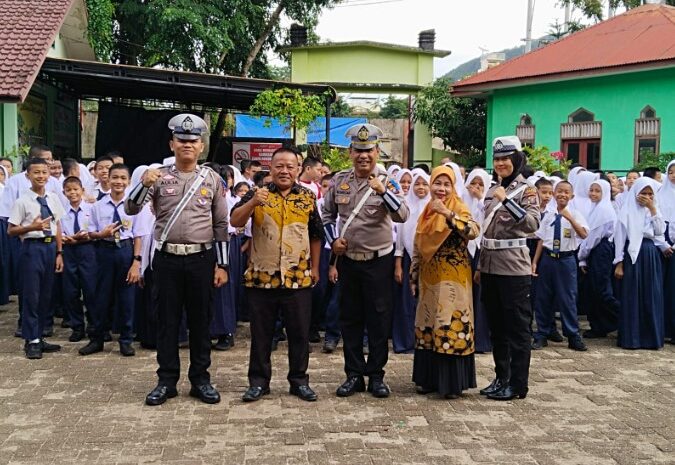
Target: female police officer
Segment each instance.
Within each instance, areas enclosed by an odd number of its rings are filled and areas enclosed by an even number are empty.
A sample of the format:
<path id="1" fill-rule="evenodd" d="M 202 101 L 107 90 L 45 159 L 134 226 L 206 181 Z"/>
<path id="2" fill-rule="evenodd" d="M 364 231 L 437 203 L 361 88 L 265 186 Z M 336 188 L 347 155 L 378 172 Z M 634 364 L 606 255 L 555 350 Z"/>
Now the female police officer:
<path id="1" fill-rule="evenodd" d="M 480 271 L 482 302 L 487 310 L 493 348 L 496 377 L 492 383 L 480 393 L 496 400 L 510 400 L 516 397 L 524 399 L 528 390 L 528 378 L 531 344 L 530 325 L 532 317 L 532 310 L 529 297 L 531 284 L 531 263 L 525 239 L 538 229 L 540 218 L 536 189 L 528 184 L 520 172 L 525 165 L 526 159 L 519 139 L 514 136 L 497 137 L 493 143 L 493 165 L 498 183 L 489 190 L 485 200 L 485 220 L 482 226 L 483 236 L 479 267 Z"/>

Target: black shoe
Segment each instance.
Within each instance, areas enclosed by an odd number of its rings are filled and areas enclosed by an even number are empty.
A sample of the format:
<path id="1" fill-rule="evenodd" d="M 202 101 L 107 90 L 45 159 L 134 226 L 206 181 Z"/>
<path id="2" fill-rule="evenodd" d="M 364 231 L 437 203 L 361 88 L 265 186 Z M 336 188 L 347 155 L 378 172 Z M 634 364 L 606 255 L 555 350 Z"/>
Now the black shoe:
<path id="1" fill-rule="evenodd" d="M 312 343 L 320 343 L 321 341 L 321 337 L 318 331 L 316 330 L 311 330 L 309 336 L 309 342 Z"/>
<path id="2" fill-rule="evenodd" d="M 497 378 L 495 378 L 491 383 L 490 385 L 483 389 L 479 391 L 481 395 L 489 395 L 494 393 L 502 389 L 506 384 L 507 383 L 502 380 Z"/>
<path id="3" fill-rule="evenodd" d="M 270 388 L 264 388 L 256 386 L 250 386 L 242 396 L 242 400 L 245 402 L 253 402 L 261 399 L 261 397 L 270 393 Z"/>
<path id="4" fill-rule="evenodd" d="M 594 329 L 590 329 L 585 331 L 582 333 L 583 338 L 587 339 L 606 338 L 608 334 L 604 333 L 600 333 L 593 330 Z"/>
<path id="5" fill-rule="evenodd" d="M 390 390 L 388 386 L 381 380 L 376 380 L 370 379 L 369 381 L 367 390 L 376 398 L 387 398 L 390 394 Z"/>
<path id="6" fill-rule="evenodd" d="M 177 389 L 174 387 L 169 387 L 164 385 L 158 384 L 146 397 L 145 401 L 146 405 L 155 406 L 165 403 L 167 399 L 177 397 Z"/>
<path id="7" fill-rule="evenodd" d="M 322 350 L 323 353 L 330 353 L 334 352 L 337 348 L 337 341 L 333 341 L 327 340 L 324 343 Z"/>
<path id="8" fill-rule="evenodd" d="M 133 356 L 135 355 L 135 350 L 130 343 L 120 343 L 119 347 L 120 349 L 120 354 L 126 357 Z"/>
<path id="9" fill-rule="evenodd" d="M 298 386 L 290 386 L 289 393 L 298 397 L 302 400 L 310 402 L 316 401 L 317 397 L 316 393 L 307 385 L 302 385 Z"/>
<path id="10" fill-rule="evenodd" d="M 104 334 L 103 339 L 103 341 L 106 342 L 111 342 L 113 339 L 112 335 L 110 331 L 108 331 Z"/>
<path id="11" fill-rule="evenodd" d="M 46 341 L 43 339 L 41 339 L 40 344 L 41 347 L 41 351 L 45 353 L 56 352 L 61 350 L 61 346 L 56 344 L 51 344 Z"/>
<path id="12" fill-rule="evenodd" d="M 554 331 L 547 336 L 548 341 L 559 343 L 564 341 L 563 336 L 559 333 L 557 329 L 554 330 Z"/>
<path id="13" fill-rule="evenodd" d="M 577 336 L 572 337 L 568 338 L 568 347 L 573 350 L 578 351 L 587 351 L 587 348 L 583 341 L 581 337 L 577 335 Z"/>
<path id="14" fill-rule="evenodd" d="M 103 351 L 103 341 L 94 341 L 92 340 L 85 346 L 79 349 L 78 352 L 81 355 L 85 356 L 93 354 L 99 352 Z"/>
<path id="15" fill-rule="evenodd" d="M 278 347 L 279 340 L 275 338 L 272 341 L 271 347 L 271 351 L 275 351 L 279 348 Z"/>
<path id="16" fill-rule="evenodd" d="M 73 330 L 70 336 L 69 337 L 69 342 L 78 342 L 82 340 L 85 336 L 85 332 L 82 330 Z"/>
<path id="17" fill-rule="evenodd" d="M 416 386 L 416 393 L 422 395 L 426 395 L 435 392 L 435 389 L 422 386 Z"/>
<path id="18" fill-rule="evenodd" d="M 496 400 L 505 401 L 511 400 L 516 398 L 523 399 L 526 397 L 528 391 L 526 387 L 523 391 L 517 391 L 509 385 L 507 385 L 500 390 L 491 394 L 486 395 L 488 399 Z"/>
<path id="19" fill-rule="evenodd" d="M 340 397 L 348 397 L 352 395 L 357 392 L 365 392 L 365 382 L 362 376 L 352 376 L 347 379 L 336 391 L 336 395 Z"/>
<path id="20" fill-rule="evenodd" d="M 213 346 L 214 350 L 222 351 L 226 351 L 230 349 L 234 346 L 234 340 L 232 334 L 227 334 L 227 335 L 219 337 L 217 342 Z"/>
<path id="21" fill-rule="evenodd" d="M 40 343 L 26 343 L 24 347 L 26 358 L 31 359 L 42 359 L 42 351 Z"/>
<path id="22" fill-rule="evenodd" d="M 535 338 L 531 346 L 532 351 L 533 350 L 540 350 L 547 346 L 548 346 L 548 342 L 546 338 L 542 337 L 540 338 Z"/>
<path id="23" fill-rule="evenodd" d="M 190 396 L 197 398 L 203 402 L 209 404 L 215 404 L 220 402 L 221 398 L 218 392 L 210 383 L 206 383 L 199 386 L 193 385 L 189 393 Z"/>
<path id="24" fill-rule="evenodd" d="M 53 335 L 53 328 L 45 328 L 47 329 L 43 329 L 42 336 L 43 338 L 48 337 L 52 337 Z"/>

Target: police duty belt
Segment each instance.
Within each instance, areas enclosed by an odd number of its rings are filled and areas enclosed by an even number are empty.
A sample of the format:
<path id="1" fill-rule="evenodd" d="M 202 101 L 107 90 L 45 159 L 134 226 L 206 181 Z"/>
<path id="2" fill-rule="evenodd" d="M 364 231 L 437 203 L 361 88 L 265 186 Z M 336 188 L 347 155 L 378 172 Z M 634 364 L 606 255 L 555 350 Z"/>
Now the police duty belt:
<path id="1" fill-rule="evenodd" d="M 348 228 L 353 221 L 360 212 L 368 199 L 373 192 L 374 191 L 372 187 L 369 187 L 366 191 L 362 198 L 361 198 L 352 212 L 345 222 L 340 231 L 338 238 L 343 239 Z M 384 179 L 385 190 L 389 181 L 389 176 L 380 175 L 378 178 L 382 181 Z M 329 262 L 331 266 L 335 265 L 339 257 L 333 254 Z"/>

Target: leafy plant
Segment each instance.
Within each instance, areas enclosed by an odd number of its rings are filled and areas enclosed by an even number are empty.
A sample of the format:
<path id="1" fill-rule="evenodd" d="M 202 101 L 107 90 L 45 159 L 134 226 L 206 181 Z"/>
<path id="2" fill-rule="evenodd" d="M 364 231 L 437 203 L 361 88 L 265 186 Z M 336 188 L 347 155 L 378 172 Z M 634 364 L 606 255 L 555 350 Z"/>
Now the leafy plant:
<path id="1" fill-rule="evenodd" d="M 566 175 L 572 162 L 567 160 L 565 154 L 559 151 L 555 152 L 551 152 L 546 146 L 538 146 L 533 148 L 529 147 L 524 147 L 524 151 L 527 155 L 527 164 L 532 167 L 535 171 L 543 171 L 548 174 L 549 174 L 555 171 L 561 171 Z"/>
<path id="2" fill-rule="evenodd" d="M 323 97 L 316 95 L 304 96 L 299 89 L 292 89 L 284 87 L 276 90 L 267 90 L 260 93 L 256 98 L 249 110 L 251 115 L 261 117 L 267 117 L 263 123 L 265 127 L 270 127 L 272 122 L 270 118 L 275 118 L 284 126 L 291 126 L 293 131 L 293 138 L 295 138 L 297 130 L 304 130 L 308 128 L 313 121 L 324 113 Z"/>
<path id="3" fill-rule="evenodd" d="M 390 95 L 381 109 L 379 115 L 380 118 L 389 119 L 397 119 L 408 118 L 408 103 L 407 99 L 396 98 L 392 95 Z"/>
<path id="4" fill-rule="evenodd" d="M 663 172 L 664 172 L 669 162 L 675 158 L 675 152 L 666 152 L 658 154 L 653 153 L 651 150 L 642 150 L 639 157 L 640 162 L 632 168 L 638 171 L 642 171 L 649 167 L 658 167 Z"/>
<path id="5" fill-rule="evenodd" d="M 330 146 L 324 142 L 321 146 L 321 153 L 322 159 L 330 168 L 332 172 L 335 172 L 350 168 L 352 166 L 352 162 L 349 156 L 349 153 L 347 149 L 342 149 Z"/>

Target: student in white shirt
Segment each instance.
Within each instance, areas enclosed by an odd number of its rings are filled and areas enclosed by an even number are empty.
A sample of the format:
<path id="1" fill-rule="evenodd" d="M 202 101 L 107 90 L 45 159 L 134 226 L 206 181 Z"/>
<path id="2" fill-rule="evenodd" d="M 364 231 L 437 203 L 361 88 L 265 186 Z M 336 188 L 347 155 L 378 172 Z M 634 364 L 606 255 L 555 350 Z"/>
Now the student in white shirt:
<path id="1" fill-rule="evenodd" d="M 657 195 L 657 200 L 664 219 L 666 224 L 665 238 L 669 248 L 663 251 L 666 258 L 665 271 L 664 316 L 666 320 L 666 337 L 670 337 L 670 343 L 675 345 L 675 258 L 673 255 L 675 244 L 675 159 L 668 164 L 664 174 L 663 184 Z"/>
<path id="2" fill-rule="evenodd" d="M 618 313 L 620 309 L 620 303 L 614 295 L 612 279 L 613 275 L 613 268 L 614 246 L 613 241 L 614 227 L 617 217 L 611 199 L 611 187 L 608 181 L 600 179 L 590 184 L 589 195 L 592 205 L 588 218 L 589 234 L 582 242 L 578 253 L 579 265 L 583 273 L 587 276 L 585 297 L 587 302 L 587 316 L 591 329 L 583 333 L 583 338 L 603 338 L 609 333 L 617 329 Z"/>
<path id="3" fill-rule="evenodd" d="M 619 213 L 614 235 L 615 249 L 615 277 L 620 280 L 620 291 L 621 310 L 619 314 L 618 333 L 618 346 L 628 349 L 657 349 L 663 347 L 665 335 L 664 321 L 663 268 L 663 258 L 656 243 L 665 244 L 664 235 L 666 228 L 665 222 L 657 206 L 655 195 L 659 187 L 658 182 L 648 177 L 643 177 L 635 181 Z"/>
<path id="4" fill-rule="evenodd" d="M 561 316 L 563 335 L 568 338 L 568 347 L 581 352 L 587 350 L 579 333 L 577 317 L 577 268 L 575 253 L 578 246 L 578 238 L 585 239 L 588 234 L 588 226 L 583 216 L 578 212 L 570 208 L 569 204 L 574 197 L 572 185 L 566 181 L 561 181 L 556 186 L 554 193 L 557 208 L 553 213 L 549 210 L 541 222 L 537 235 L 539 241 L 532 265 L 533 275 L 537 276 L 535 307 L 535 318 L 537 325 L 532 348 L 538 350 L 548 345 L 547 338 L 555 329 L 554 309 L 559 309 Z"/>
<path id="5" fill-rule="evenodd" d="M 50 176 L 47 161 L 40 159 L 31 159 L 28 163 L 26 172 L 32 188 L 23 192 L 13 206 L 8 221 L 8 235 L 21 237 L 22 245 L 19 265 L 21 284 L 20 295 L 23 306 L 21 333 L 25 341 L 24 349 L 27 359 L 41 359 L 43 352 L 52 352 L 60 350 L 60 346 L 47 343 L 42 337 L 44 326 L 49 314 L 55 272 L 61 272 L 63 268 L 61 227 L 60 222 L 65 213 L 58 196 L 46 191 L 45 187 Z"/>

